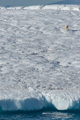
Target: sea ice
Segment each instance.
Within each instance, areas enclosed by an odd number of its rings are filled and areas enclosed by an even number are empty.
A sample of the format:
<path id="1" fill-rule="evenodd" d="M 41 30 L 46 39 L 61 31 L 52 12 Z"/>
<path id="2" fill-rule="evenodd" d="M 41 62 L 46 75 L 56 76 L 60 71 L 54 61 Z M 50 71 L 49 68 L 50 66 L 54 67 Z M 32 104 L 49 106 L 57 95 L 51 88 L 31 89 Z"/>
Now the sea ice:
<path id="1" fill-rule="evenodd" d="M 21 7 L 5 8 L 1 7 L 0 10 L 0 111 L 26 110 L 30 111 L 31 110 L 35 110 L 48 109 L 50 108 L 56 110 L 80 110 L 80 11 L 79 6 L 68 6 L 60 5 L 55 6 L 43 6 Z M 65 32 L 64 28 L 65 24 L 68 24 L 69 30 Z"/>

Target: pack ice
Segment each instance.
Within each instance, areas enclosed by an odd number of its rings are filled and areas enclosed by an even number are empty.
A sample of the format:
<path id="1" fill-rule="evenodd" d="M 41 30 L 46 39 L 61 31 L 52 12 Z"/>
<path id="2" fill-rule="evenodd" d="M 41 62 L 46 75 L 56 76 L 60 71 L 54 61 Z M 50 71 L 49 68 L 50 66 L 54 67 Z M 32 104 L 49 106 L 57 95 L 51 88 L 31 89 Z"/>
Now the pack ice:
<path id="1" fill-rule="evenodd" d="M 0 10 L 0 111 L 13 111 L 22 110 L 26 111 L 46 109 L 47 110 L 50 108 L 54 110 L 80 110 L 80 6 L 63 6 L 55 5 L 53 6 L 45 6 L 19 7 L 7 8 L 1 7 Z M 64 30 L 65 23 L 69 26 L 69 30 Z"/>

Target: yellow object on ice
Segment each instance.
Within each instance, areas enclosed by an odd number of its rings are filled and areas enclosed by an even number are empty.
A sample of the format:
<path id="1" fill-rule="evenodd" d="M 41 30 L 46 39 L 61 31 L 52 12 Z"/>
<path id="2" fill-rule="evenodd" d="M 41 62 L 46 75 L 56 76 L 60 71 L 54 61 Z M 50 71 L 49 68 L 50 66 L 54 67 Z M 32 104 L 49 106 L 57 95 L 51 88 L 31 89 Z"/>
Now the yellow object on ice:
<path id="1" fill-rule="evenodd" d="M 67 30 L 69 29 L 68 25 L 65 25 L 64 29 Z"/>

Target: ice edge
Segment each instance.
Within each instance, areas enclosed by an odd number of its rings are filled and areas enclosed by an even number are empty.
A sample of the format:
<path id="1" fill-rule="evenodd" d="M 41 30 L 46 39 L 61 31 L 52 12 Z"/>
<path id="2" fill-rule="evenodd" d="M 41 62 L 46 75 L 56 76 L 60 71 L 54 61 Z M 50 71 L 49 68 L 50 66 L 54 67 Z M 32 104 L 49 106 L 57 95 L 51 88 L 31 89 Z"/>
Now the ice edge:
<path id="1" fill-rule="evenodd" d="M 59 10 L 67 10 L 80 11 L 80 5 L 38 5 L 36 6 L 31 6 L 23 7 L 25 6 L 17 7 L 0 7 L 1 10 L 5 9 L 9 10 L 13 10 L 11 9 L 16 10 L 14 9 L 18 10 L 23 9 L 23 10 L 28 9 L 32 10 L 30 9 L 34 10 L 32 9 L 36 10 L 41 9 L 45 10 L 46 9 Z"/>
<path id="2" fill-rule="evenodd" d="M 79 97 L 76 101 L 76 99 L 71 99 L 70 97 L 70 99 L 58 97 L 59 96 L 53 97 L 55 96 L 49 97 L 48 95 L 48 97 L 41 95 L 37 95 L 38 97 L 36 98 L 35 96 L 30 98 L 20 99 L 4 99 L 0 100 L 0 112 L 5 111 L 36 111 L 45 109 L 46 110 L 53 110 L 64 111 L 68 110 L 66 111 L 72 111 L 79 110 L 80 112 L 80 101 Z"/>

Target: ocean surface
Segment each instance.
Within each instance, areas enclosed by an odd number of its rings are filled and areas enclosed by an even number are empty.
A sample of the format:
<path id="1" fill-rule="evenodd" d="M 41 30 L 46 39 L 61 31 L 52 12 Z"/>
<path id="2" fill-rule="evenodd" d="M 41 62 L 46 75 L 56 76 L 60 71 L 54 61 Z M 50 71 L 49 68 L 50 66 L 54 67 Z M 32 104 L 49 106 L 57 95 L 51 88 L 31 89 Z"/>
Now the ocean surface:
<path id="1" fill-rule="evenodd" d="M 20 6 L 27 6 L 40 5 L 44 5 L 57 4 L 61 4 L 72 5 L 70 4 L 76 5 L 80 5 L 80 0 L 0 0 L 0 6 L 7 7 L 13 7 L 17 6 L 15 7 Z"/>
<path id="2" fill-rule="evenodd" d="M 62 1 L 58 1 L 54 3 L 54 2 L 50 4 L 60 4 L 71 5 L 71 4 L 74 5 L 80 5 L 80 0 L 60 0 Z"/>
<path id="3" fill-rule="evenodd" d="M 80 114 L 79 113 L 75 113 L 61 112 L 54 112 L 50 111 L 52 112 L 48 111 L 50 112 L 38 112 L 30 113 L 32 112 L 28 113 L 23 113 L 25 112 L 21 113 L 16 114 L 18 113 L 12 113 L 0 114 L 0 120 L 80 120 Z"/>

